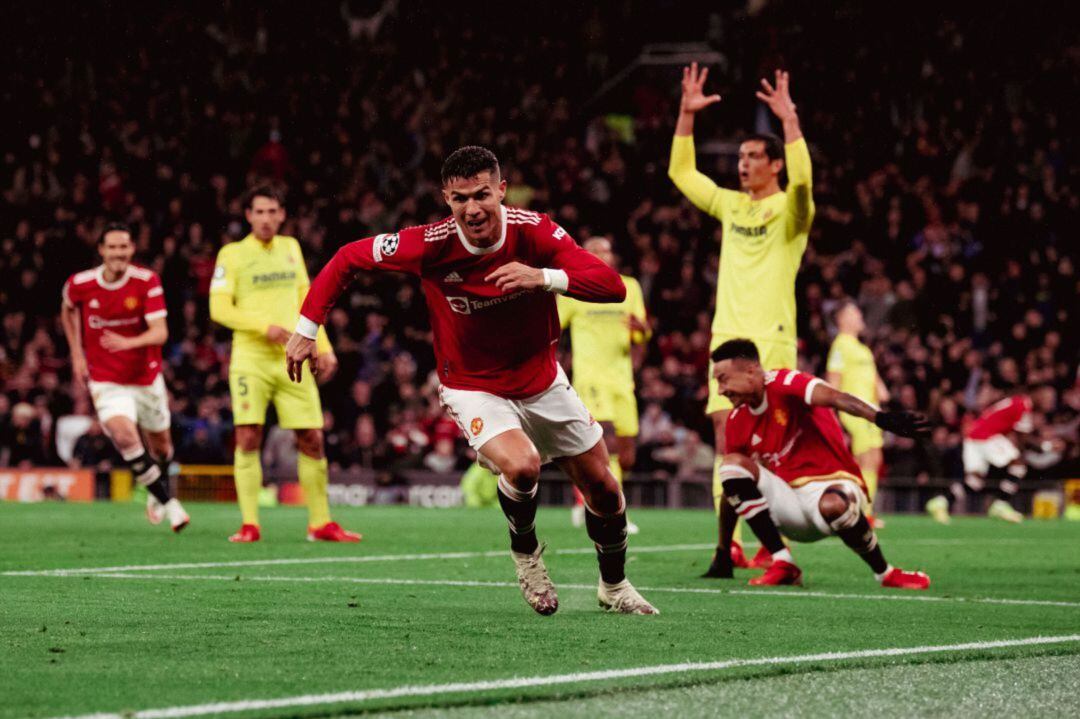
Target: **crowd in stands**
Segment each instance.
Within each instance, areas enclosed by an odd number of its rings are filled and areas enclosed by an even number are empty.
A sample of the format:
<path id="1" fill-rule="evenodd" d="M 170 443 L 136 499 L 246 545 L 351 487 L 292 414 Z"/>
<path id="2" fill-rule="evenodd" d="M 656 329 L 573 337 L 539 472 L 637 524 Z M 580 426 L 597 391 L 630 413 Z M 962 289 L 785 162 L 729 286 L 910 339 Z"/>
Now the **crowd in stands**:
<path id="1" fill-rule="evenodd" d="M 438 180 L 441 159 L 460 144 L 489 145 L 503 162 L 508 204 L 548 212 L 574 236 L 610 235 L 625 273 L 640 279 L 654 332 L 637 376 L 641 423 L 639 471 L 685 474 L 710 470 L 711 429 L 703 411 L 721 227 L 683 199 L 665 175 L 678 100 L 679 65 L 642 66 L 599 93 L 651 41 L 708 41 L 718 55 L 709 81 L 724 99 L 697 123 L 698 167 L 724 185 L 736 187 L 734 151 L 740 134 L 764 128 L 768 118 L 752 97 L 757 78 L 780 64 L 791 71 L 792 90 L 812 153 L 817 213 L 797 287 L 801 367 L 821 375 L 834 328 L 830 312 L 845 298 L 856 298 L 867 318 L 867 337 L 894 404 L 928 412 L 938 427 L 925 447 L 889 438 L 887 476 L 957 477 L 962 428 L 986 404 L 1035 382 L 1054 385 L 1059 406 L 1039 427 L 1057 455 L 1042 459 L 1047 474 L 1077 472 L 1080 182 L 1071 100 L 1080 94 L 1080 46 L 1067 28 L 1011 2 L 969 12 L 936 9 L 883 23 L 859 2 L 841 3 L 833 13 L 796 3 L 750 3 L 750 10 L 679 10 L 676 4 L 639 2 L 530 9 L 525 17 L 494 5 L 482 26 L 451 7 L 386 2 L 268 8 L 260 4 L 130 8 L 114 17 L 89 6 L 26 8 L 28 32 L 9 40 L 10 70 L 0 82 L 11 122 L 0 163 L 0 464 L 106 466 L 113 454 L 84 397 L 72 391 L 68 356 L 58 319 L 61 285 L 70 274 L 96 264 L 96 239 L 107 218 L 133 225 L 139 261 L 161 275 L 169 312 L 165 358 L 178 460 L 230 464 L 232 432 L 227 383 L 229 332 L 210 324 L 206 298 L 217 248 L 247 234 L 239 197 L 254 181 L 271 180 L 288 189 L 286 233 L 299 237 L 313 276 L 343 242 L 445 217 Z M 426 309 L 417 283 L 400 275 L 360 275 L 328 321 L 341 369 L 323 388 L 328 457 L 337 468 L 461 470 L 469 461 L 464 442 L 438 405 Z M 265 450 L 269 470 L 288 471 L 291 437 L 270 432 Z M 32 40 L 45 31 L 67 42 L 66 56 Z"/>

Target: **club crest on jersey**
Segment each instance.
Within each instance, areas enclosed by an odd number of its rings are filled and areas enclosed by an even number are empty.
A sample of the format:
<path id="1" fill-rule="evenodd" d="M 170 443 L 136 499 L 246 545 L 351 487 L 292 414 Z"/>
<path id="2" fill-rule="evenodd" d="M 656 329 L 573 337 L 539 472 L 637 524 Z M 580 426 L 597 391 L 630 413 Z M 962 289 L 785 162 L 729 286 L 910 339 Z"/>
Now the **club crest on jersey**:
<path id="1" fill-rule="evenodd" d="M 484 423 L 481 418 L 477 417 L 472 419 L 470 425 L 470 430 L 474 437 L 479 435 L 483 431 Z"/>
<path id="2" fill-rule="evenodd" d="M 376 262 L 381 262 L 384 257 L 389 257 L 395 254 L 398 248 L 400 239 L 397 232 L 392 234 L 381 234 L 376 236 L 373 243 L 373 257 Z"/>
<path id="3" fill-rule="evenodd" d="M 124 301 L 124 308 L 128 310 L 135 310 L 138 306 L 138 299 L 133 296 L 127 296 Z"/>
<path id="4" fill-rule="evenodd" d="M 787 412 L 782 409 L 778 408 L 774 410 L 773 418 L 776 423 L 782 426 L 786 426 L 788 423 L 788 417 Z"/>

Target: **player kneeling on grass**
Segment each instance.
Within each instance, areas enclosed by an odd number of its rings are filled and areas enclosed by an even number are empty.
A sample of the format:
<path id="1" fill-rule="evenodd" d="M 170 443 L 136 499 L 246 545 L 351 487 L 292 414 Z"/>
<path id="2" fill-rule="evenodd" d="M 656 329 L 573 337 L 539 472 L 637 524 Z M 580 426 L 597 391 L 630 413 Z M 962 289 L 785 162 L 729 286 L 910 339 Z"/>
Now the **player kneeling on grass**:
<path id="1" fill-rule="evenodd" d="M 316 277 L 302 306 L 300 321 L 285 350 L 289 376 L 299 383 L 304 362 L 317 367 L 316 333 L 335 301 L 359 271 L 385 270 L 419 276 L 431 319 L 442 405 L 469 439 L 481 462 L 498 473 L 498 499 L 509 523 L 512 554 L 524 599 L 541 615 L 557 611 L 558 598 L 545 566 L 535 526 L 540 465 L 551 459 L 565 472 L 586 498 L 586 530 L 596 547 L 600 570 L 599 603 L 608 610 L 631 614 L 657 613 L 625 578 L 627 523 L 623 493 L 611 472 L 602 433 L 554 358 L 560 330 L 555 298 L 560 293 L 588 302 L 621 302 L 626 292 L 617 272 L 583 249 L 549 217 L 527 210 L 502 206 L 507 186 L 494 153 L 473 145 L 453 152 L 442 167 L 443 196 L 453 215 L 435 223 L 345 244 Z"/>
<path id="2" fill-rule="evenodd" d="M 921 572 L 907 572 L 888 565 L 864 511 L 867 504 L 866 488 L 858 466 L 846 443 L 834 410 L 865 418 L 885 430 L 904 437 L 926 436 L 930 428 L 924 417 L 911 412 L 884 412 L 849 394 L 840 392 L 820 379 L 792 369 L 763 371 L 755 344 L 748 339 L 735 339 L 722 343 L 712 354 L 718 391 L 735 405 L 726 425 L 726 448 L 719 474 L 726 500 L 755 533 L 764 548 L 772 554 L 773 562 L 763 575 L 750 580 L 750 585 L 800 585 L 802 575 L 781 535 L 795 541 L 812 542 L 836 534 L 870 566 L 881 586 L 924 590 L 931 580 Z M 721 523 L 721 541 L 707 576 L 729 578 L 733 576 L 730 545 L 734 523 Z"/>

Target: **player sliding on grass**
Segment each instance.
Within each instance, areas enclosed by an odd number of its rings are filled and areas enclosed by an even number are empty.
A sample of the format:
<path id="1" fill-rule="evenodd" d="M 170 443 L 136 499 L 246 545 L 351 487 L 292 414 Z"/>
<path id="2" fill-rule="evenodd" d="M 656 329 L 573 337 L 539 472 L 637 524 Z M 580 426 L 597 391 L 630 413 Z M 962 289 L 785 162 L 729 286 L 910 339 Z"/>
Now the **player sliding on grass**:
<path id="1" fill-rule="evenodd" d="M 762 575 L 750 580 L 750 585 L 800 585 L 802 576 L 781 536 L 807 543 L 836 534 L 868 564 L 883 587 L 926 589 L 931 580 L 921 572 L 907 572 L 888 565 L 863 509 L 867 506 L 866 487 L 857 464 L 845 442 L 835 410 L 866 419 L 885 430 L 904 437 L 920 437 L 929 434 L 927 419 L 916 413 L 882 411 L 810 375 L 789 369 L 764 371 L 755 344 L 747 339 L 732 339 L 718 346 L 712 354 L 718 391 L 735 405 L 726 425 L 726 450 L 719 473 L 726 501 L 750 527 L 766 549 L 772 553 L 773 563 Z M 718 551 L 713 564 L 727 563 L 720 574 L 729 578 L 733 576 L 730 551 Z M 729 548 L 734 523 L 721 520 L 721 549 Z"/>
<path id="2" fill-rule="evenodd" d="M 558 610 L 557 594 L 543 562 L 535 528 L 540 465 L 553 459 L 584 495 L 587 509 L 586 528 L 597 549 L 600 571 L 598 600 L 605 609 L 628 614 L 658 613 L 625 578 L 627 527 L 624 495 L 611 473 L 602 430 L 589 414 L 556 361 L 555 351 L 560 331 L 555 294 L 593 302 L 621 302 L 627 292 L 617 273 L 585 250 L 547 216 L 501 205 L 506 189 L 495 154 L 483 148 L 468 145 L 449 155 L 442 168 L 443 195 L 453 215 L 433 224 L 355 241 L 342 247 L 316 277 L 302 307 L 298 325 L 285 350 L 289 375 L 299 382 L 304 361 L 317 368 L 316 332 L 340 294 L 360 270 L 386 270 L 418 275 L 430 313 L 442 405 L 463 431 L 482 462 L 499 473 L 498 498 L 510 526 L 511 552 L 524 598 L 537 613 L 548 615 Z"/>

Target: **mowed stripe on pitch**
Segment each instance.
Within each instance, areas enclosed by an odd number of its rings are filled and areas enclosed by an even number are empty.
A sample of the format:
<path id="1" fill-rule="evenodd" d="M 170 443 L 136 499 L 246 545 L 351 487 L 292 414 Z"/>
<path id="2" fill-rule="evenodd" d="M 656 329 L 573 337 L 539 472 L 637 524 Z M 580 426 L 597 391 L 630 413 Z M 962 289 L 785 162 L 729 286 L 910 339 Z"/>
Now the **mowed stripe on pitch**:
<path id="1" fill-rule="evenodd" d="M 217 562 L 191 562 L 93 567 L 79 567 L 27 570 L 9 570 L 0 572 L 0 576 L 61 576 L 74 574 L 196 569 L 229 568 L 272 566 L 361 563 L 469 559 L 507 556 L 508 549 L 499 550 L 342 556 L 334 557 L 306 557 L 227 561 Z M 630 547 L 629 554 L 715 550 L 715 544 L 695 543 Z M 975 540 L 926 538 L 902 541 L 905 546 L 933 546 L 959 544 L 969 544 Z M 595 549 L 591 547 L 547 549 L 547 554 L 564 555 L 594 554 Z M 1028 541 L 1020 538 L 994 539 L 995 543 L 1024 543 Z M 830 548 L 847 549 L 841 542 L 818 545 Z M 758 546 L 752 542 L 743 544 L 747 549 Z"/>
<path id="2" fill-rule="evenodd" d="M 829 663 L 846 661 L 1026 647 L 1080 642 L 1080 634 L 975 642 L 960 644 L 889 648 L 783 656 L 669 664 L 541 676 L 505 678 L 485 681 L 403 686 L 264 699 L 254 699 L 157 708 L 117 713 L 99 713 L 70 716 L 63 719 L 171 719 L 274 709 L 350 704 L 357 705 L 379 700 L 415 697 L 429 697 L 607 681 L 629 678 L 723 671 L 736 668 L 780 666 L 804 663 Z"/>
<path id="3" fill-rule="evenodd" d="M 44 575 L 57 577 L 173 581 L 221 581 L 233 583 L 238 581 L 300 583 L 341 583 L 367 585 L 513 589 L 518 590 L 517 582 L 470 580 L 387 578 L 332 576 L 302 576 L 190 574 L 175 574 L 104 572 L 92 573 L 84 572 L 78 574 Z M 886 601 L 983 604 L 1048 607 L 1080 608 L 1080 602 L 981 597 L 936 596 L 903 591 L 878 594 L 833 593 L 799 589 L 729 589 L 685 587 L 639 586 L 638 590 L 645 592 L 762 597 Z M 556 588 L 596 591 L 596 584 L 576 584 L 559 582 Z"/>

